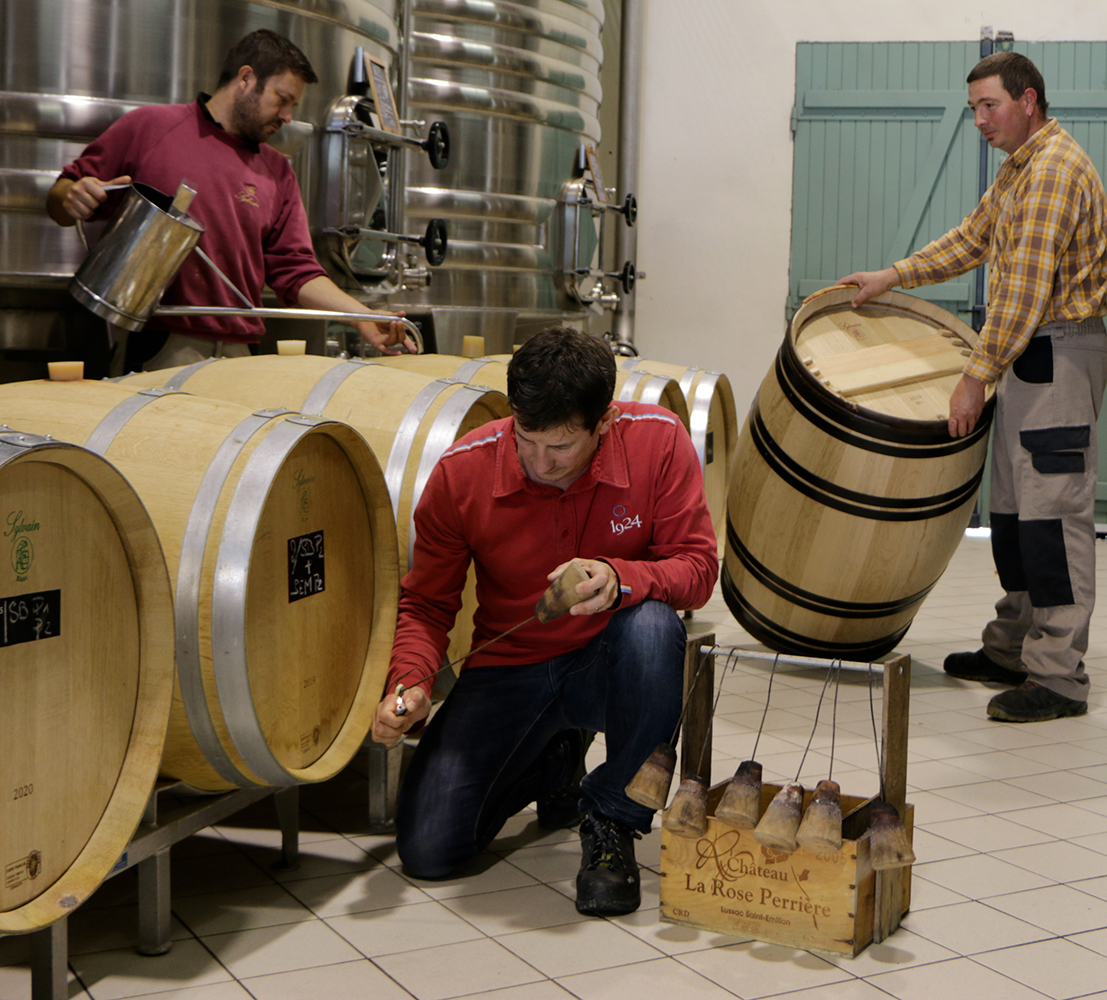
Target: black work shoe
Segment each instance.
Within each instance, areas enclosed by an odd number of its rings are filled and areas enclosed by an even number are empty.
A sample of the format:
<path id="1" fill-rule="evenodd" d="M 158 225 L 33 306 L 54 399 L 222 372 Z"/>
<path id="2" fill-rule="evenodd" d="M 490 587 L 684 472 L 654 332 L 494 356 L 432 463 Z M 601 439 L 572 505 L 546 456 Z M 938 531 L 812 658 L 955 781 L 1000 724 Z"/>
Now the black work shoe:
<path id="1" fill-rule="evenodd" d="M 1072 699 L 1052 691 L 1034 681 L 1028 680 L 1016 689 L 998 694 L 992 698 L 987 707 L 988 716 L 1001 721 L 1022 723 L 1044 721 L 1065 717 L 1082 715 L 1087 713 L 1087 702 L 1080 700 Z"/>
<path id="2" fill-rule="evenodd" d="M 962 652 L 950 654 L 944 660 L 944 671 L 951 676 L 962 680 L 999 683 L 1017 686 L 1026 681 L 1028 676 L 1027 672 L 1011 670 L 1000 665 L 987 656 L 984 649 L 973 652 Z"/>
<path id="3" fill-rule="evenodd" d="M 567 829 L 576 826 L 585 817 L 580 807 L 581 795 L 580 781 L 586 773 L 585 760 L 587 750 L 595 736 L 595 732 L 573 729 L 557 735 L 558 744 L 548 751 L 552 759 L 549 764 L 559 766 L 568 777 L 566 782 L 548 795 L 539 798 L 536 803 L 538 825 L 547 830 Z"/>
<path id="4" fill-rule="evenodd" d="M 640 877 L 634 851 L 634 839 L 640 839 L 640 833 L 596 812 L 585 818 L 580 827 L 582 850 L 582 864 L 577 876 L 576 910 L 582 914 L 609 916 L 634 912 L 640 905 Z"/>

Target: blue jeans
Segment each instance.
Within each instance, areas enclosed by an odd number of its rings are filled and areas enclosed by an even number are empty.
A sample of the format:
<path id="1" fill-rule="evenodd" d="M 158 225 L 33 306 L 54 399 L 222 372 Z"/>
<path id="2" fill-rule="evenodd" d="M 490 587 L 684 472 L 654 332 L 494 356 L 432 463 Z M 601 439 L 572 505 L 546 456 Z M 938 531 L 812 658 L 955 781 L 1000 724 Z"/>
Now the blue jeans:
<path id="1" fill-rule="evenodd" d="M 397 817 L 397 848 L 406 870 L 419 878 L 442 878 L 486 848 L 509 817 L 531 802 L 564 786 L 572 778 L 572 755 L 543 753 L 565 730 L 575 728 L 605 732 L 607 758 L 581 781 L 584 810 L 599 812 L 632 828 L 648 831 L 654 811 L 631 801 L 623 790 L 659 742 L 671 740 L 681 710 L 685 631 L 677 612 L 664 603 L 652 600 L 615 612 L 603 632 L 581 649 L 537 664 L 463 669 L 455 686 L 422 735 L 401 789 Z"/>

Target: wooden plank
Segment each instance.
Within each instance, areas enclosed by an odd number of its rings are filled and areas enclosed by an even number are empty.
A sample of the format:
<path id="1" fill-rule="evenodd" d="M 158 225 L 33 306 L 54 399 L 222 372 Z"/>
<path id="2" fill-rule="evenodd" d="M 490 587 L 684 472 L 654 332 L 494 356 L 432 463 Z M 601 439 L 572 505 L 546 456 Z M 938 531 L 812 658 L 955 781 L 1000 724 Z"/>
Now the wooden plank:
<path id="1" fill-rule="evenodd" d="M 684 672 L 684 700 L 686 705 L 681 748 L 681 778 L 693 774 L 706 784 L 710 785 L 714 671 L 714 654 L 700 654 L 700 647 L 715 647 L 716 641 L 714 632 L 689 636 L 686 641 Z"/>
<path id="2" fill-rule="evenodd" d="M 834 390 L 844 396 L 904 385 L 961 372 L 969 351 L 956 341 L 932 334 L 910 340 L 879 345 L 833 356 L 813 357 L 808 365 L 811 370 L 829 383 Z"/>
<path id="3" fill-rule="evenodd" d="M 909 655 L 900 655 L 884 663 L 884 687 L 882 713 L 882 784 L 885 800 L 897 809 L 902 818 L 906 812 L 906 788 L 911 659 Z M 910 879 L 910 867 L 876 871 L 874 911 L 873 942 L 880 943 L 898 928 Z"/>
<path id="4" fill-rule="evenodd" d="M 959 371 L 955 374 L 938 377 L 928 381 L 917 383 L 906 391 L 894 388 L 888 388 L 852 395 L 849 401 L 859 406 L 891 416 L 919 420 L 947 420 L 949 415 L 949 403 L 952 392 L 961 375 Z"/>
<path id="5" fill-rule="evenodd" d="M 722 783 L 709 791 L 707 829 L 702 838 L 682 838 L 663 828 L 661 838 L 660 920 L 742 938 L 753 938 L 827 954 L 854 956 L 869 943 L 872 911 L 872 872 L 868 865 L 868 838 L 843 841 L 840 851 L 830 855 L 815 854 L 799 848 L 788 856 L 762 848 L 750 831 L 740 831 L 715 818 L 714 812 L 726 786 Z M 762 790 L 762 810 L 782 786 L 766 783 Z M 843 810 L 863 801 L 842 795 Z"/>

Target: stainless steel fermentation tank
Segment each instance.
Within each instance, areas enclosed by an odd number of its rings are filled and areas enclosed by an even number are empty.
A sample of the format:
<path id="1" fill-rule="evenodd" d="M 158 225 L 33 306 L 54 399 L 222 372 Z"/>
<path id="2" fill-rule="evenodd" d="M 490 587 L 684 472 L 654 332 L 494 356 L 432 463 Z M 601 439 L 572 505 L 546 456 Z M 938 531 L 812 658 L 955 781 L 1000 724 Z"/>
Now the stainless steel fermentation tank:
<path id="1" fill-rule="evenodd" d="M 445 218 L 450 240 L 449 256 L 427 287 L 409 289 L 392 299 L 414 313 L 430 311 L 440 351 L 459 353 L 464 334 L 483 335 L 489 352 L 509 351 L 518 335 L 552 321 L 585 322 L 615 302 L 614 281 L 601 279 L 598 245 L 602 231 L 625 221 L 598 207 L 580 156 L 581 146 L 600 146 L 603 0 L 411 0 L 414 8 L 407 87 L 409 115 L 419 120 L 443 119 L 449 126 L 456 152 L 445 170 L 434 172 L 423 157 L 406 157 L 406 229 L 419 231 L 430 217 Z"/>
<path id="2" fill-rule="evenodd" d="M 555 320 L 581 321 L 613 303 L 613 279 L 601 279 L 596 245 L 602 228 L 620 220 L 597 206 L 590 174 L 581 171 L 581 146 L 598 144 L 603 0 L 0 0 L 0 348 L 4 378 L 34 377 L 19 368 L 19 358 L 41 362 L 43 353 L 83 356 L 98 347 L 104 331 L 64 291 L 85 252 L 74 230 L 57 227 L 42 209 L 58 170 L 116 118 L 145 103 L 186 102 L 215 85 L 225 51 L 247 32 L 265 26 L 289 37 L 308 54 L 321 80 L 307 89 L 296 117 L 306 125 L 280 133 L 299 177 L 320 258 L 336 280 L 366 301 L 396 305 L 433 320 L 440 351 L 458 350 L 464 333 L 484 334 L 489 351 L 509 350 L 518 329 Z M 411 147 L 389 155 L 355 140 L 356 103 L 345 97 L 359 48 L 390 74 L 401 113 L 426 122 L 405 135 L 422 138 L 436 119 L 449 124 L 453 147 L 448 166 L 437 171 L 426 154 Z M 439 268 L 428 268 L 422 248 L 414 244 L 336 235 L 342 226 L 420 235 L 435 217 L 447 220 L 449 253 Z M 406 69 L 399 61 L 403 4 L 411 6 L 411 59 Z M 389 169 L 406 180 L 406 198 L 389 182 Z M 376 212 L 377 183 L 370 172 L 384 166 Z"/>
<path id="3" fill-rule="evenodd" d="M 400 27 L 409 26 L 405 58 L 397 60 L 396 82 L 399 117 L 428 132 L 429 157 L 409 148 L 393 149 L 386 158 L 374 129 L 372 94 L 345 97 L 331 106 L 323 137 L 315 231 L 320 256 L 339 282 L 364 297 L 382 296 L 425 324 L 424 335 L 441 353 L 460 353 L 465 335 L 482 335 L 489 352 L 505 352 L 530 329 L 556 322 L 589 322 L 619 301 L 616 287 L 628 294 L 638 274 L 629 260 L 603 266 L 612 226 L 634 223 L 634 199 L 606 205 L 599 156 L 585 154 L 600 144 L 603 0 L 400 0 Z M 423 235 L 425 251 L 439 228 L 448 232 L 448 249 L 439 261 L 411 245 L 379 237 L 374 230 Z M 432 154 L 436 129 L 450 137 L 448 163 Z M 362 68 L 355 61 L 350 78 Z"/>
<path id="4" fill-rule="evenodd" d="M 75 229 L 58 227 L 44 212 L 45 197 L 61 167 L 118 117 L 136 107 L 151 103 L 187 102 L 216 85 L 225 52 L 246 33 L 265 26 L 291 38 L 311 59 L 321 82 L 307 88 L 296 117 L 310 123 L 324 123 L 329 105 L 346 90 L 347 69 L 358 46 L 391 68 L 399 45 L 395 0 L 264 0 L 0 0 L 0 291 L 0 348 L 4 353 L 4 378 L 25 377 L 23 359 L 41 362 L 43 352 L 87 356 L 104 351 L 105 328 L 74 303 L 64 290 L 85 254 Z M 284 129 L 293 163 L 310 207 L 317 181 L 317 143 L 308 129 Z"/>

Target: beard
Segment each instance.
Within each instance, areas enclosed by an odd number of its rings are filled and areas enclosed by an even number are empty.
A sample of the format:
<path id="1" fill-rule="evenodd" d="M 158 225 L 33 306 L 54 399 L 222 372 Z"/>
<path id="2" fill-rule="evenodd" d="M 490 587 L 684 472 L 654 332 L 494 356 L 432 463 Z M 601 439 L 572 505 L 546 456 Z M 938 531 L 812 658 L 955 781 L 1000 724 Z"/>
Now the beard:
<path id="1" fill-rule="evenodd" d="M 264 118 L 260 108 L 260 96 L 256 88 L 245 96 L 236 98 L 232 110 L 232 130 L 242 138 L 260 144 L 265 142 L 280 129 L 283 124 L 279 118 Z"/>

